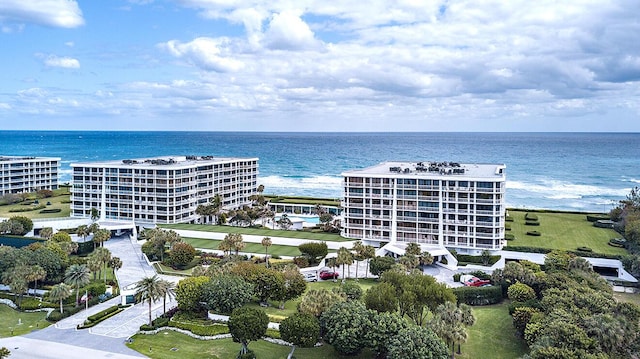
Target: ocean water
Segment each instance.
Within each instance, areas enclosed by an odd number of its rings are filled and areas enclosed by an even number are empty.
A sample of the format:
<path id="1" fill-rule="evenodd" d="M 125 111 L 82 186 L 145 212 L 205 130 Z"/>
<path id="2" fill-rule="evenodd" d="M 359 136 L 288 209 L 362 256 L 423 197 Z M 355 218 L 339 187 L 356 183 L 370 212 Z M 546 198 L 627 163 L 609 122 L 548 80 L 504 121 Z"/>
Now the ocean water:
<path id="1" fill-rule="evenodd" d="M 265 186 L 265 193 L 329 197 L 337 198 L 341 196 L 341 172 L 370 166 L 386 160 L 505 163 L 507 167 L 507 204 L 511 207 L 541 208 L 598 212 L 608 211 L 629 193 L 630 189 L 640 185 L 640 134 L 610 133 L 268 133 L 246 132 L 106 132 L 46 131 L 0 131 L 0 155 L 56 156 L 62 158 L 60 182 L 71 182 L 70 163 L 82 161 L 113 160 L 163 155 L 201 155 L 259 157 L 260 174 L 259 182 Z"/>

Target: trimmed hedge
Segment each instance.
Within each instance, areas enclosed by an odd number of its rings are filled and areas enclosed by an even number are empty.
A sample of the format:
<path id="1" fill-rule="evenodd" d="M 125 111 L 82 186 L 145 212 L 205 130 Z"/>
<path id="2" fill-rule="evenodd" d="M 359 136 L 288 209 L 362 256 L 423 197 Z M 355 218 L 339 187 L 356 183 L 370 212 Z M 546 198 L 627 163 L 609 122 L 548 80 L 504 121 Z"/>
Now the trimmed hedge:
<path id="1" fill-rule="evenodd" d="M 120 305 L 116 305 L 108 308 L 102 311 L 88 317 L 87 320 L 91 322 L 93 322 L 102 318 L 103 317 L 108 315 L 120 309 Z"/>
<path id="2" fill-rule="evenodd" d="M 552 251 L 552 249 L 536 247 L 522 246 L 506 246 L 502 250 L 530 253 L 535 253 L 546 254 Z M 620 255 L 615 255 L 605 254 L 594 252 L 567 251 L 567 252 L 575 255 L 588 257 L 595 258 L 616 259 L 620 260 L 623 257 Z"/>
<path id="3" fill-rule="evenodd" d="M 514 218 L 510 216 L 506 216 L 505 218 L 505 222 L 514 222 Z"/>
<path id="4" fill-rule="evenodd" d="M 474 256 L 462 254 L 458 254 L 457 257 L 459 264 L 462 263 L 467 263 L 478 264 L 482 265 L 483 261 L 481 256 Z M 489 266 L 493 265 L 494 264 L 502 258 L 498 255 L 491 255 L 489 261 Z"/>
<path id="5" fill-rule="evenodd" d="M 505 237 L 505 240 L 515 240 L 515 235 L 510 233 L 506 233 L 504 237 Z"/>
<path id="6" fill-rule="evenodd" d="M 8 212 L 14 213 L 17 212 L 28 212 L 32 211 L 39 210 L 46 208 L 46 205 L 40 205 L 36 206 L 27 208 L 14 208 L 9 210 Z"/>
<path id="7" fill-rule="evenodd" d="M 582 252 L 593 252 L 593 250 L 591 248 L 583 246 L 577 248 L 577 251 Z"/>
<path id="8" fill-rule="evenodd" d="M 488 305 L 500 303 L 503 299 L 501 286 L 488 286 L 484 287 L 462 287 L 454 288 L 453 292 L 457 299 L 457 303 L 464 303 L 470 305 Z"/>
<path id="9" fill-rule="evenodd" d="M 624 248 L 626 245 L 626 240 L 621 238 L 612 238 L 614 239 L 610 239 L 608 242 L 609 245 L 615 247 Z"/>
<path id="10" fill-rule="evenodd" d="M 61 209 L 55 208 L 57 209 L 44 209 L 39 211 L 39 213 L 43 214 L 52 213 L 58 213 L 62 211 L 62 209 Z"/>
<path id="11" fill-rule="evenodd" d="M 526 220 L 525 225 L 532 226 L 540 226 L 540 222 L 536 221 L 527 221 Z"/>
<path id="12" fill-rule="evenodd" d="M 526 234 L 532 236 L 541 236 L 541 233 L 538 231 L 527 231 Z"/>
<path id="13" fill-rule="evenodd" d="M 599 220 L 609 220 L 611 219 L 607 216 L 605 216 L 599 215 L 601 216 L 593 215 L 587 215 L 586 217 L 587 221 L 591 222 L 595 222 Z"/>
<path id="14" fill-rule="evenodd" d="M 525 220 L 536 221 L 538 221 L 538 216 L 534 214 L 530 213 L 526 213 L 525 216 Z"/>
<path id="15" fill-rule="evenodd" d="M 195 323 L 181 322 L 172 320 L 169 322 L 169 326 L 181 329 L 190 331 L 194 334 L 202 336 L 213 336 L 221 334 L 228 334 L 229 332 L 227 325 L 218 323 L 211 322 L 211 324 L 203 324 Z"/>

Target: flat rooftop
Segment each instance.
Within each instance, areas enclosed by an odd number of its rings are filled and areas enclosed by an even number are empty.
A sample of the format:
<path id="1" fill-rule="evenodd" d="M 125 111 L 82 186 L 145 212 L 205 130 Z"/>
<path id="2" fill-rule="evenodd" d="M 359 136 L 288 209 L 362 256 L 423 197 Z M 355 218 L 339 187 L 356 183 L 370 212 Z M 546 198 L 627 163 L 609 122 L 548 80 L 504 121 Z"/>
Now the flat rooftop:
<path id="1" fill-rule="evenodd" d="M 24 156 L 12 156 L 0 155 L 0 161 L 22 161 L 39 160 L 43 160 L 60 161 L 60 158 L 52 157 L 46 157 Z"/>
<path id="2" fill-rule="evenodd" d="M 166 167 L 164 168 L 177 167 L 189 167 L 199 165 L 216 164 L 240 161 L 257 161 L 259 158 L 222 157 L 206 156 L 160 156 L 156 157 L 129 159 L 104 161 L 86 162 L 72 163 L 70 167 L 115 167 L 124 168 L 129 167 L 142 168 L 146 167 L 151 168 Z"/>
<path id="3" fill-rule="evenodd" d="M 403 177 L 413 176 L 420 177 L 455 177 L 460 176 L 478 178 L 495 178 L 504 177 L 506 166 L 503 164 L 489 164 L 473 163 L 473 164 L 453 162 L 417 162 L 395 161 L 387 161 L 373 166 L 361 169 L 343 172 L 342 176 L 364 176 Z"/>

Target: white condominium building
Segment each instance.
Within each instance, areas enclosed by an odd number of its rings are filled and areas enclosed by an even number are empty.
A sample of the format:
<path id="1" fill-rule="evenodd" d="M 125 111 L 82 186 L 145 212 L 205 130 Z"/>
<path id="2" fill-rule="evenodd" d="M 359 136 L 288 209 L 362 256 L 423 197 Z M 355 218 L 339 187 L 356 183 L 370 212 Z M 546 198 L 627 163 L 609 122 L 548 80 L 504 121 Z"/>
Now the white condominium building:
<path id="1" fill-rule="evenodd" d="M 58 188 L 58 173 L 60 165 L 60 158 L 33 157 L 21 156 L 0 156 L 0 195 L 13 193 L 32 192 L 43 189 L 52 190 Z"/>
<path id="2" fill-rule="evenodd" d="M 423 249 L 454 249 L 462 253 L 476 253 L 483 249 L 498 250 L 502 248 L 504 236 L 505 197 L 505 164 L 465 164 L 450 162 L 385 162 L 375 166 L 359 170 L 344 172 L 343 228 L 342 235 L 348 238 L 359 239 L 376 247 L 392 244 L 419 243 Z"/>
<path id="3" fill-rule="evenodd" d="M 251 203 L 251 197 L 257 193 L 258 158 L 224 158 L 208 156 L 167 156 L 163 157 L 72 164 L 73 178 L 71 216 L 90 218 L 92 208 L 98 209 L 101 219 L 131 220 L 140 223 L 183 223 L 194 222 L 201 217 L 194 213 L 198 205 L 207 203 L 217 195 L 221 197 L 222 209 L 235 209 Z"/>

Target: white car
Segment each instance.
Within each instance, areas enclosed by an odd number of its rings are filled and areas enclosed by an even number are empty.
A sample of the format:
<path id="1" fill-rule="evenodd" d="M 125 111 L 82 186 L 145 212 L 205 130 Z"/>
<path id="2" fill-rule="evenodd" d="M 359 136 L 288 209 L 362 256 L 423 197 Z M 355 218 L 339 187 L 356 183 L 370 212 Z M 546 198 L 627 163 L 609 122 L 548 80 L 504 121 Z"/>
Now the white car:
<path id="1" fill-rule="evenodd" d="M 303 274 L 305 281 L 310 282 L 317 282 L 318 280 L 318 278 L 316 274 L 314 273 L 303 273 Z"/>

